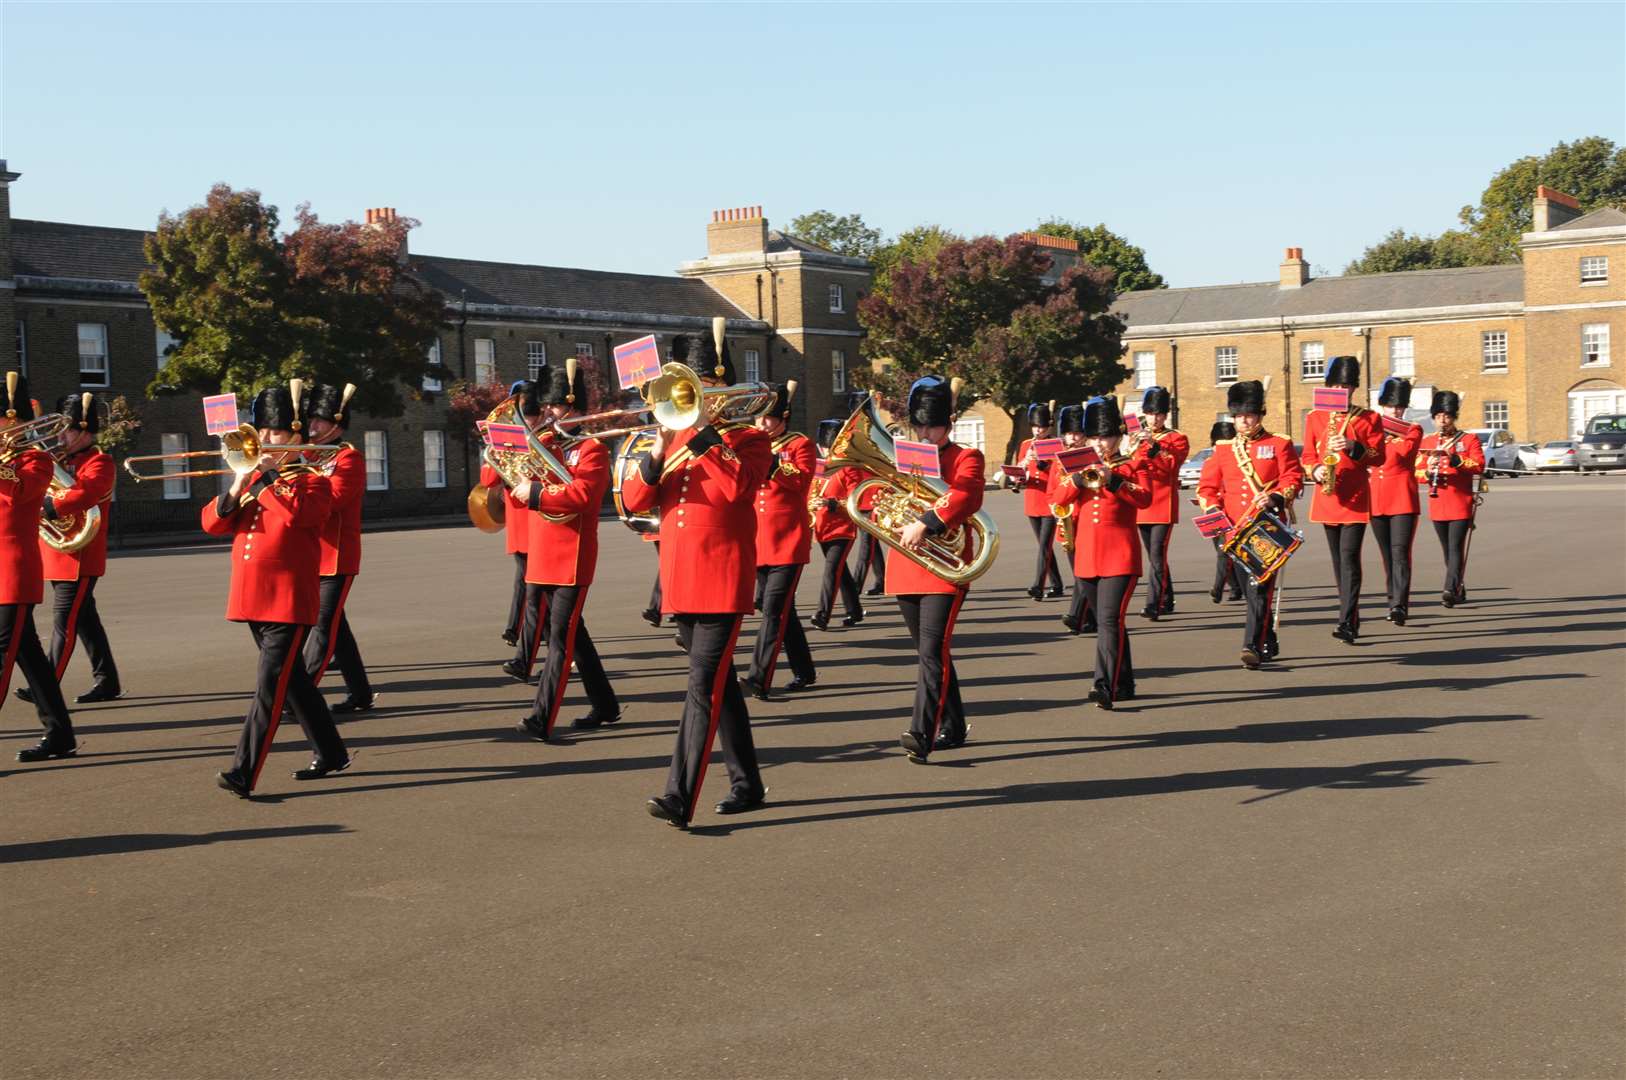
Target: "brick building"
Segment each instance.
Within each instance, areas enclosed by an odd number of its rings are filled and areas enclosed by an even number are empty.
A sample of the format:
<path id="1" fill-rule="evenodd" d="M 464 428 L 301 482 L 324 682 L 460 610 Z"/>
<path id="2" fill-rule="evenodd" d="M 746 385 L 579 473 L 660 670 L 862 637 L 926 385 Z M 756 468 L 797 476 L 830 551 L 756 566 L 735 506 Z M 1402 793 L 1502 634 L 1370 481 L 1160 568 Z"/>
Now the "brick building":
<path id="1" fill-rule="evenodd" d="M 861 339 L 854 308 L 870 282 L 870 266 L 770 229 L 758 206 L 713 213 L 704 258 L 685 263 L 677 276 L 638 275 L 412 254 L 413 271 L 447 298 L 446 322 L 430 356 L 450 372 L 445 380 L 426 379 L 398 419 L 357 418 L 346 437 L 367 453 L 369 468 L 368 518 L 410 517 L 459 511 L 478 470 L 477 444 L 449 425 L 445 387 L 453 379 L 508 384 L 576 355 L 587 361 L 605 397 L 614 397 L 611 351 L 616 345 L 653 333 L 665 349 L 677 333 L 709 333 L 713 317 L 724 316 L 740 378 L 801 382 L 792 422 L 806 430 L 828 415 L 847 415 L 847 379 Z M 173 342 L 155 326 L 137 282 L 146 267 L 142 230 L 12 219 L 9 188 L 20 176 L 0 163 L 0 332 L 14 327 L 17 359 L 43 406 L 81 388 L 129 399 L 144 423 L 132 455 L 210 448 L 196 394 L 144 394 Z M 180 480 L 138 485 L 120 478 L 116 520 L 124 531 L 185 531 L 195 528 L 200 504 L 220 489 L 213 482 Z M 368 210 L 369 221 L 395 211 Z"/>

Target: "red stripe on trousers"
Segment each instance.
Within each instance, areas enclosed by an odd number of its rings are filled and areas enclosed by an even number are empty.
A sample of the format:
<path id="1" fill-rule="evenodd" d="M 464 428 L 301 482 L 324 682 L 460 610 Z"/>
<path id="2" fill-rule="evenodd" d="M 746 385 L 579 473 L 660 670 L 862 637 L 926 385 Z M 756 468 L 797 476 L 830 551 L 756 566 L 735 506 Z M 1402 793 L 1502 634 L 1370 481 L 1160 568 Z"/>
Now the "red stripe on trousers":
<path id="1" fill-rule="evenodd" d="M 544 732 L 551 735 L 569 681 L 576 633 L 587 590 L 583 587 L 578 589 L 578 595 L 567 625 L 564 642 L 561 675 L 544 721 Z M 541 636 L 542 605 L 538 606 L 537 639 Z M 551 610 L 551 595 L 547 607 Z M 552 647 L 552 637 L 550 632 L 550 650 Z"/>
<path id="2" fill-rule="evenodd" d="M 297 630 L 296 638 L 290 647 L 283 671 L 279 677 L 270 718 L 249 783 L 249 791 L 253 790 L 269 753 L 276 732 L 279 727 L 288 683 L 295 663 L 299 662 L 309 628 L 301 626 Z"/>
<path id="3" fill-rule="evenodd" d="M 0 706 L 3 706 L 20 643 L 21 625 L 22 619 L 31 618 L 31 605 L 6 605 L 16 609 L 16 614 L 13 620 L 12 634 L 3 658 L 0 662 Z"/>
<path id="4" fill-rule="evenodd" d="M 695 783 L 686 808 L 685 823 L 691 821 L 695 813 L 708 765 L 719 722 L 722 699 L 728 679 L 733 679 L 732 658 L 744 616 L 736 615 L 727 645 L 719 661 L 714 679 L 707 736 L 700 758 Z"/>
<path id="5" fill-rule="evenodd" d="M 346 575 L 346 580 L 328 628 L 326 649 L 313 679 L 313 684 L 319 685 L 323 679 L 336 649 L 336 639 L 342 619 L 347 597 L 354 580 L 354 575 Z"/>
<path id="6" fill-rule="evenodd" d="M 55 671 L 56 680 L 60 683 L 73 653 L 77 634 L 77 624 L 86 590 L 87 582 L 91 579 L 80 577 L 76 582 L 75 597 L 70 609 L 65 630 L 65 641 L 62 655 L 59 659 Z"/>
<path id="7" fill-rule="evenodd" d="M 941 729 L 941 723 L 951 679 L 951 648 L 953 631 L 958 613 L 967 593 L 966 589 L 956 589 L 945 625 L 940 653 L 941 674 L 940 679 L 939 698 L 935 712 L 931 739 L 928 743 L 928 750 L 934 746 Z"/>
<path id="8" fill-rule="evenodd" d="M 791 614 L 794 608 L 794 601 L 803 567 L 797 566 L 781 613 L 778 630 L 762 679 L 762 687 L 765 693 L 772 686 L 774 674 Z"/>
<path id="9" fill-rule="evenodd" d="M 1125 588 L 1120 606 L 1117 650 L 1114 669 L 1110 686 L 1110 693 L 1115 700 L 1118 696 L 1121 671 L 1127 635 L 1127 613 L 1138 579 L 1132 577 Z"/>

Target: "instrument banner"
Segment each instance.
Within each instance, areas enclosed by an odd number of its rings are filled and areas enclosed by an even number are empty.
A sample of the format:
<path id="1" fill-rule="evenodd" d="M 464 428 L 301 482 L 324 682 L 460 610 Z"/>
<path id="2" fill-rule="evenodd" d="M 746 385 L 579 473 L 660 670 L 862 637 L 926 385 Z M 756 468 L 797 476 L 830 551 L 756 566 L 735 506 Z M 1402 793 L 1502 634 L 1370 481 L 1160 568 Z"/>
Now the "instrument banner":
<path id="1" fill-rule="evenodd" d="M 910 475 L 937 479 L 941 479 L 941 472 L 938 448 L 935 444 L 898 439 L 894 441 L 895 463 L 900 472 Z"/>
<path id="2" fill-rule="evenodd" d="M 1349 389 L 1345 387 L 1320 387 L 1313 390 L 1312 408 L 1334 412 L 1349 412 L 1350 393 Z"/>
<path id="3" fill-rule="evenodd" d="M 1403 438 L 1413 433 L 1417 425 L 1385 415 L 1381 419 L 1383 428 L 1386 433 Z"/>
<path id="4" fill-rule="evenodd" d="M 1016 483 L 1025 483 L 1027 479 L 1026 471 L 1022 467 L 1009 465 L 1001 465 L 1000 470 L 1002 474 L 1006 479 Z"/>
<path id="5" fill-rule="evenodd" d="M 1072 473 L 1101 461 L 1099 454 L 1092 447 L 1079 447 L 1069 450 L 1064 450 L 1055 458 L 1065 473 Z"/>
<path id="6" fill-rule="evenodd" d="M 1031 451 L 1036 459 L 1041 462 L 1055 459 L 1065 446 L 1060 438 L 1035 439 L 1031 444 Z"/>
<path id="7" fill-rule="evenodd" d="M 1138 413 L 1129 413 L 1123 416 L 1123 419 L 1127 434 L 1133 435 L 1139 432 L 1143 426 L 1140 417 Z"/>
<path id="8" fill-rule="evenodd" d="M 1233 528 L 1234 524 L 1223 509 L 1216 509 L 1207 513 L 1200 515 L 1193 519 L 1193 523 L 1202 537 L 1209 538 L 1229 532 Z"/>
<path id="9" fill-rule="evenodd" d="M 207 434 L 212 435 L 219 435 L 238 430 L 240 423 L 235 392 L 203 397 L 203 408 Z"/>
<path id="10" fill-rule="evenodd" d="M 523 451 L 528 449 L 525 426 L 518 424 L 488 423 L 485 427 L 483 434 L 487 445 L 494 449 Z"/>
<path id="11" fill-rule="evenodd" d="M 662 374 L 662 362 L 656 339 L 652 334 L 646 336 L 614 347 L 613 352 L 620 388 L 624 390 L 639 386 Z"/>

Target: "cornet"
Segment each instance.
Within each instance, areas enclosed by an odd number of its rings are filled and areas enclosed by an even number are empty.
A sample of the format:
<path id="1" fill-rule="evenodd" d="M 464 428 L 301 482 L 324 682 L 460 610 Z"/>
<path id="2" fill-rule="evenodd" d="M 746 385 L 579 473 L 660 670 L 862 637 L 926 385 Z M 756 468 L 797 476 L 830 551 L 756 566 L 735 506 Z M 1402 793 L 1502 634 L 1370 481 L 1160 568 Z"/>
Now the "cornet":
<path id="1" fill-rule="evenodd" d="M 220 447 L 213 450 L 192 451 L 127 457 L 123 463 L 126 472 L 137 482 L 228 475 L 242 475 L 255 471 L 263 454 L 336 453 L 338 448 L 333 444 L 263 444 L 255 428 L 245 422 L 235 431 L 222 434 Z M 172 472 L 140 472 L 136 463 L 178 461 L 219 456 L 224 459 L 225 468 Z"/>

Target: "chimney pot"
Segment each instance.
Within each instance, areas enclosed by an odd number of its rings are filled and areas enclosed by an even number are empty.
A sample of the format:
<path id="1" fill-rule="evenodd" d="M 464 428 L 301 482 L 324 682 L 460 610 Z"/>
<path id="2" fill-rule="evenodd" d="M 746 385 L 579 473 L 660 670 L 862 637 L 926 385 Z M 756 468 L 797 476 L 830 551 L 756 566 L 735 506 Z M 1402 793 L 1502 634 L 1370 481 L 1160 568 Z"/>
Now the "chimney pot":
<path id="1" fill-rule="evenodd" d="M 1288 247 L 1285 252 L 1285 258 L 1279 269 L 1279 288 L 1284 289 L 1300 288 L 1309 281 L 1309 265 L 1303 258 L 1303 249 L 1299 247 Z"/>

